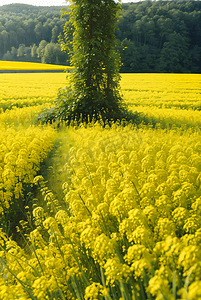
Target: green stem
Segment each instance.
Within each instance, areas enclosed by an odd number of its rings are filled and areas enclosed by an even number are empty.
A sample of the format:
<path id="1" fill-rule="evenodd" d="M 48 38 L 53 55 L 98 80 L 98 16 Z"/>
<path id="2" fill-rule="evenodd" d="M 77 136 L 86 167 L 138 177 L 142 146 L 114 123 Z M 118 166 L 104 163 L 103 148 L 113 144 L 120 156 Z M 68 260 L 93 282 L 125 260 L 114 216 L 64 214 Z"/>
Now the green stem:
<path id="1" fill-rule="evenodd" d="M 63 293 L 61 289 L 58 284 L 57 280 L 58 279 L 54 276 L 57 286 L 59 292 L 62 300 L 65 300 L 65 298 Z"/>
<path id="2" fill-rule="evenodd" d="M 192 266 L 194 267 L 191 267 L 188 273 L 188 275 L 185 282 L 186 297 L 186 300 L 190 300 L 188 293 L 188 289 L 190 278 L 190 277 L 192 273 L 196 267 L 196 265 Z"/>
<path id="3" fill-rule="evenodd" d="M 81 295 L 78 287 L 76 281 L 75 276 L 72 277 L 74 278 L 71 277 L 72 284 L 75 292 L 78 299 L 79 300 L 83 300 L 82 296 Z"/>
<path id="4" fill-rule="evenodd" d="M 173 295 L 175 300 L 177 299 L 176 286 L 176 272 L 174 269 L 173 275 L 173 279 L 172 283 L 173 289 Z"/>
<path id="5" fill-rule="evenodd" d="M 37 253 L 36 253 L 34 245 L 32 243 L 32 248 L 34 252 L 34 253 L 39 265 L 43 275 L 44 275 L 43 269 L 39 260 Z"/>
<path id="6" fill-rule="evenodd" d="M 133 185 L 141 201 L 141 197 L 135 184 L 134 181 L 131 181 L 131 182 Z"/>
<path id="7" fill-rule="evenodd" d="M 133 277 L 132 276 L 129 280 L 130 284 L 133 288 L 132 291 L 132 296 L 134 292 L 134 299 L 138 300 L 136 299 L 138 299 L 137 293 L 138 295 L 138 292 L 135 286 L 135 282 Z"/>
<path id="8" fill-rule="evenodd" d="M 145 291 L 148 286 L 149 284 L 149 277 L 146 272 L 144 268 L 143 269 L 143 277 L 146 289 L 145 287 Z M 146 294 L 149 300 L 153 300 L 153 298 L 149 292 L 146 292 Z"/>
<path id="9" fill-rule="evenodd" d="M 90 216 L 92 216 L 92 214 L 86 205 L 82 197 L 81 196 L 79 192 L 78 194 L 84 205 L 88 212 L 89 212 Z"/>
<path id="10" fill-rule="evenodd" d="M 86 168 L 89 175 L 89 177 L 93 186 L 94 186 L 93 180 L 92 180 L 90 172 L 85 162 L 84 163 L 84 164 Z"/>
<path id="11" fill-rule="evenodd" d="M 121 280 L 120 284 L 120 288 L 122 296 L 124 300 L 129 300 L 132 298 L 130 298 L 128 289 L 127 285 L 123 282 Z"/>
<path id="12" fill-rule="evenodd" d="M 108 289 L 107 289 L 104 275 L 103 268 L 101 267 L 100 266 L 101 278 L 103 286 L 107 291 L 107 295 L 106 293 L 105 298 L 107 300 L 112 300 L 112 298 L 110 297 Z"/>
<path id="13" fill-rule="evenodd" d="M 90 284 L 84 272 L 77 256 L 77 252 L 70 238 L 68 238 L 70 242 L 70 243 L 72 246 L 74 254 L 74 257 L 78 265 L 80 271 L 83 277 L 84 281 L 86 285 L 87 286 L 91 285 Z"/>
<path id="14" fill-rule="evenodd" d="M 22 286 L 25 291 L 29 296 L 32 300 L 35 300 L 35 296 L 34 298 L 31 293 L 26 286 L 26 285 L 30 287 L 31 289 L 31 286 L 30 286 L 19 279 L 10 269 L 1 257 L 0 259 L 1 261 L 5 266 L 8 271 Z"/>
<path id="15" fill-rule="evenodd" d="M 139 280 L 140 292 L 140 300 L 146 300 L 146 298 L 143 285 L 141 280 Z"/>
<path id="16" fill-rule="evenodd" d="M 27 261 L 28 260 L 25 261 L 23 260 L 19 257 L 18 257 L 15 255 L 11 253 L 6 251 L 7 255 L 8 254 L 16 258 L 16 260 L 19 260 L 27 264 L 36 274 L 36 275 L 40 277 L 40 275 L 37 271 L 37 270 L 34 269 Z M 3 250 L 1 251 L 5 251 L 2 247 L 0 244 L 0 248 Z"/>

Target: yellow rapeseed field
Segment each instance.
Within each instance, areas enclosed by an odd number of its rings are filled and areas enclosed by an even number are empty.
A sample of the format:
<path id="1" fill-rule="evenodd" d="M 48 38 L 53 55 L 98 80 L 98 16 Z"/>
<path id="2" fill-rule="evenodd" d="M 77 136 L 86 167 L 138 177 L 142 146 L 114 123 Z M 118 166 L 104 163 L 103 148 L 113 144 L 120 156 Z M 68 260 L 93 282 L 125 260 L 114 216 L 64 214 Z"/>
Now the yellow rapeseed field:
<path id="1" fill-rule="evenodd" d="M 174 124 L 178 126 L 201 126 L 201 74 L 123 74 L 121 83 L 123 95 L 130 109 L 135 110 L 142 113 L 155 123 L 159 123 L 164 127 Z"/>
<path id="2" fill-rule="evenodd" d="M 161 108 L 186 108 L 201 109 L 201 99 L 200 95 L 201 91 L 201 74 L 123 74 L 121 83 L 123 91 L 124 96 L 129 105 L 134 106 L 153 106 Z"/>
<path id="3" fill-rule="evenodd" d="M 80 300 L 201 300 L 201 142 L 199 101 L 201 75 L 151 74 L 122 74 L 122 93 L 131 110 L 141 112 L 153 123 L 146 126 L 142 123 L 138 128 L 130 125 L 122 127 L 115 124 L 111 127 L 102 128 L 97 123 L 87 127 L 71 128 L 60 127 L 57 132 L 51 125 L 33 125 L 37 116 L 43 107 L 52 107 L 58 89 L 66 85 L 65 73 L 53 74 L 6 74 L 1 77 L 0 96 L 1 109 L 0 120 L 1 133 L 0 150 L 0 197 L 1 202 L 0 259 L 0 300 L 14 299 L 53 300 L 59 299 Z M 15 211 L 23 211 L 17 224 L 12 223 Z"/>
<path id="4" fill-rule="evenodd" d="M 160 122 L 163 127 L 174 124 L 178 126 L 199 126 L 201 118 L 200 107 L 201 109 L 201 99 L 200 94 L 201 88 L 201 75 L 197 74 L 122 74 L 121 84 L 122 94 L 128 105 L 130 110 L 141 112 L 151 120 L 156 123 Z M 18 74 L 1 74 L 0 97 L 0 107 L 3 111 L 13 108 L 24 108 L 29 106 L 33 106 L 32 111 L 32 115 L 30 108 L 28 113 L 24 111 L 27 119 L 29 114 L 33 116 L 35 110 L 37 115 L 43 106 L 48 107 L 54 104 L 54 100 L 56 97 L 58 88 L 66 87 L 66 77 L 70 74 L 62 73 L 33 73 Z M 12 122 L 15 114 L 20 115 L 22 121 L 24 115 L 22 110 L 13 112 Z M 7 116 L 3 116 L 3 123 L 7 118 Z"/>
<path id="5" fill-rule="evenodd" d="M 14 74 L 0 74 L 1 83 L 0 88 L 0 106 L 3 110 L 10 109 L 14 106 L 19 107 L 25 107 L 39 105 L 49 102 L 53 103 L 53 101 L 56 97 L 58 89 L 66 85 L 66 73 L 16 73 Z"/>
<path id="6" fill-rule="evenodd" d="M 0 108 L 1 112 L 0 117 L 0 123 L 7 124 L 5 123 L 12 124 L 10 123 L 18 124 L 20 123 L 30 125 L 34 117 L 44 108 L 48 108 L 52 106 L 57 95 L 57 90 L 60 88 L 65 87 L 66 83 L 66 73 L 16 73 L 14 74 L 0 74 L 1 83 L 0 88 Z"/>
<path id="7" fill-rule="evenodd" d="M 43 70 L 62 71 L 66 69 L 71 69 L 71 67 L 69 67 L 58 65 L 46 64 L 38 63 L 24 62 L 8 61 L 0 61 L 0 71 L 3 70 L 10 70 L 8 71 L 15 70 L 19 70 L 17 71 L 23 70 L 28 71 L 39 70 Z"/>

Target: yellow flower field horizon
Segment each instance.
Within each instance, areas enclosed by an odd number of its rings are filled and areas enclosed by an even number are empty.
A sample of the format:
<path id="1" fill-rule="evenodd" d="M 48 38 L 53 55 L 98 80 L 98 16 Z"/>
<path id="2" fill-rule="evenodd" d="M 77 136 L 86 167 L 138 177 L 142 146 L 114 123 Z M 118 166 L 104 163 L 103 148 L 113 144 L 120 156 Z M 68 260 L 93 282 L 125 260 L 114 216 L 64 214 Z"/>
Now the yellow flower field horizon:
<path id="1" fill-rule="evenodd" d="M 137 111 L 156 123 L 174 123 L 179 126 L 186 125 L 200 126 L 201 121 L 201 99 L 200 95 L 201 87 L 201 74 L 127 74 L 125 73 L 121 75 L 121 83 L 120 81 L 122 95 L 129 108 L 133 111 Z M 54 100 L 57 96 L 58 88 L 64 88 L 67 84 L 67 79 L 70 73 L 32 73 L 0 74 L 1 81 L 0 90 L 0 107 L 3 111 L 10 110 L 14 107 L 22 109 L 29 106 L 32 107 L 40 105 L 41 109 L 47 105 L 49 107 L 54 105 Z M 38 106 L 37 112 L 40 110 Z"/>
<path id="2" fill-rule="evenodd" d="M 72 67 L 59 65 L 48 64 L 40 63 L 26 62 L 8 61 L 0 61 L 0 71 L 7 70 L 11 70 L 9 71 L 16 70 L 22 70 L 27 71 L 38 70 L 48 70 L 63 71 L 68 69 L 72 69 Z"/>

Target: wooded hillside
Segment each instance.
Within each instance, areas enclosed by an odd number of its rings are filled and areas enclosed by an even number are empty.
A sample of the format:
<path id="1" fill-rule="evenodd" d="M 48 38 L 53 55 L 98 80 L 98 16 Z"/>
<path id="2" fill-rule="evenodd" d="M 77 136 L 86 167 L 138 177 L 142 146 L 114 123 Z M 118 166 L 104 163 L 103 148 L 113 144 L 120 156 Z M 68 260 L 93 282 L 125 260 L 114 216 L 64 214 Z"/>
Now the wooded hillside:
<path id="1" fill-rule="evenodd" d="M 120 72 L 163 72 L 186 73 L 201 73 L 201 1 L 142 1 L 137 3 L 122 4 L 122 11 L 117 24 L 116 36 L 118 40 L 118 50 L 120 51 L 123 65 Z M 61 14 L 61 7 L 41 7 L 19 4 L 12 4 L 0 7 L 0 59 L 5 60 L 35 61 L 38 62 L 64 64 L 68 58 L 68 55 L 62 52 L 58 43 L 58 35 L 63 32 L 63 27 L 68 17 L 60 18 Z"/>

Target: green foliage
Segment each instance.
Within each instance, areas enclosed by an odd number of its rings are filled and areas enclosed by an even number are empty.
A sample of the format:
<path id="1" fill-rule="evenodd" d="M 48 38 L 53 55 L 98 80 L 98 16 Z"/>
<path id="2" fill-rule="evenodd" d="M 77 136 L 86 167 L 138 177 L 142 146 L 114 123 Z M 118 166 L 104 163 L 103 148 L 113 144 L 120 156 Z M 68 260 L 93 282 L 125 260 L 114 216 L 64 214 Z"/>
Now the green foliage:
<path id="1" fill-rule="evenodd" d="M 63 31 L 63 27 L 66 21 L 65 18 L 60 19 L 62 7 L 39 7 L 28 5 L 13 4 L 9 5 L 0 6 L 0 59 L 10 61 L 14 60 L 17 61 L 30 61 L 34 62 L 47 61 L 48 64 L 50 60 L 57 64 L 66 64 L 67 56 L 62 53 L 59 47 L 58 38 L 59 33 Z M 41 41 L 45 41 L 48 45 L 55 42 L 54 53 L 54 58 L 49 59 L 47 53 L 41 52 Z M 38 56 L 37 50 L 40 52 Z"/>
<path id="2" fill-rule="evenodd" d="M 186 39 L 180 35 L 181 34 L 175 32 L 175 33 L 169 35 L 168 41 L 164 43 L 163 48 L 161 52 L 160 63 L 160 69 L 162 70 L 165 68 L 167 72 L 171 72 L 178 73 L 176 72 L 183 73 L 187 73 L 190 68 L 191 61 L 190 60 L 190 53 L 189 53 Z"/>
<path id="3" fill-rule="evenodd" d="M 67 37 L 61 41 L 63 50 L 71 49 L 71 65 L 74 66 L 75 70 L 71 77 L 69 86 L 66 89 L 59 91 L 56 106 L 46 117 L 46 121 L 65 121 L 68 125 L 72 121 L 84 122 L 87 123 L 93 120 L 101 120 L 104 124 L 107 122 L 120 120 L 126 116 L 126 107 L 122 100 L 120 93 L 120 77 L 119 73 L 120 65 L 120 59 L 119 55 L 116 51 L 116 39 L 114 34 L 115 28 L 115 23 L 117 19 L 117 13 L 119 9 L 119 5 L 113 0 L 107 1 L 96 0 L 92 1 L 72 1 L 70 16 L 70 20 L 65 28 L 64 36 Z M 68 32 L 72 25 L 74 28 L 73 42 L 68 37 Z"/>
<path id="4" fill-rule="evenodd" d="M 124 47 L 119 47 L 121 54 L 123 65 L 120 72 L 125 72 L 148 73 L 152 72 L 175 73 L 201 73 L 201 59 L 199 59 L 201 52 L 201 33 L 200 29 L 201 23 L 201 1 L 140 1 L 142 2 L 122 4 L 122 18 L 120 18 L 118 25 L 118 30 L 115 34 Z"/>
<path id="5" fill-rule="evenodd" d="M 118 41 L 118 47 L 122 61 L 120 72 L 148 73 L 152 72 L 173 73 L 201 73 L 201 1 L 196 1 L 142 1 L 122 4 L 121 16 L 118 15 L 118 19 L 116 24 L 115 35 Z M 72 41 L 74 30 L 72 23 L 65 24 L 69 17 L 68 13 L 61 18 L 61 7 L 41 7 L 26 5 L 14 4 L 9 5 L 0 6 L 0 59 L 7 60 L 33 61 L 38 62 L 43 58 L 37 58 L 35 47 L 38 47 L 41 41 L 45 39 L 47 43 L 56 43 L 58 46 L 58 36 L 62 31 L 65 25 L 64 39 Z M 17 49 L 23 44 L 31 49 L 31 56 L 24 52 L 22 56 L 16 56 L 12 49 L 13 46 Z M 54 62 L 58 62 L 64 65 L 68 58 L 60 54 L 58 60 L 58 55 L 55 55 Z M 176 63 L 172 57 L 176 56 Z M 69 49 L 64 46 L 68 53 Z M 46 61 L 45 57 L 42 61 Z"/>

